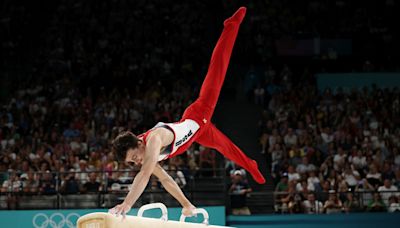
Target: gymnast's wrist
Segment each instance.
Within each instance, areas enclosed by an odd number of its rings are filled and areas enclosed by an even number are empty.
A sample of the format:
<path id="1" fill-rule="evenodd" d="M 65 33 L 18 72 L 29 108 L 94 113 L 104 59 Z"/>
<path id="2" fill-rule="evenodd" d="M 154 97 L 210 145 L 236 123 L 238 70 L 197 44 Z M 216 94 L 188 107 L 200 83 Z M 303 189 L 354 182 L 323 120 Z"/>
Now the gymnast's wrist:
<path id="1" fill-rule="evenodd" d="M 188 201 L 186 203 L 185 201 L 182 205 L 183 208 L 187 208 L 192 207 L 194 206 Z"/>
<path id="2" fill-rule="evenodd" d="M 126 205 L 127 206 L 132 207 L 133 204 L 135 204 L 130 202 L 126 199 L 125 199 L 122 204 Z"/>

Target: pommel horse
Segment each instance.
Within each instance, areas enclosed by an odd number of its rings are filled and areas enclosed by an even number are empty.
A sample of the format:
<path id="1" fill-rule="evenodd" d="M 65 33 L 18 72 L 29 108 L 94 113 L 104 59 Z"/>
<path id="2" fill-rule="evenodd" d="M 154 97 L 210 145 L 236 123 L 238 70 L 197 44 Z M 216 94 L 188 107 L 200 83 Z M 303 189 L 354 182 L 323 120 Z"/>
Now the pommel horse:
<path id="1" fill-rule="evenodd" d="M 203 223 L 193 223 L 185 222 L 186 217 L 182 214 L 179 221 L 174 221 L 168 220 L 168 213 L 167 208 L 164 204 L 160 203 L 153 203 L 142 206 L 139 210 L 137 216 L 133 216 L 127 215 L 124 220 L 121 216 L 117 217 L 117 216 L 109 213 L 101 212 L 90 213 L 79 218 L 77 222 L 77 228 L 227 228 L 224 226 L 219 226 L 209 225 L 209 217 L 208 213 L 205 209 L 199 208 L 194 211 L 194 214 L 202 214 L 204 218 Z M 144 211 L 157 208 L 161 209 L 163 215 L 159 219 L 143 217 Z"/>

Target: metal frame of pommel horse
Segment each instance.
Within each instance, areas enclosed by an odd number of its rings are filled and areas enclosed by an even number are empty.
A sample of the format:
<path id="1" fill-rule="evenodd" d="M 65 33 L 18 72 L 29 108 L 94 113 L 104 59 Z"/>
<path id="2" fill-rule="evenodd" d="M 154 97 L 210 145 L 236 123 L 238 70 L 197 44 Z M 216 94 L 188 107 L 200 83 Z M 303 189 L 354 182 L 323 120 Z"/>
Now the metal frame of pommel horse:
<path id="1" fill-rule="evenodd" d="M 168 212 L 167 208 L 164 204 L 160 203 L 153 203 L 142 206 L 139 210 L 137 216 L 133 216 L 127 215 L 124 220 L 121 216 L 117 216 L 113 214 L 102 212 L 97 212 L 88 214 L 83 216 L 78 219 L 77 224 L 77 228 L 227 228 L 224 226 L 217 226 L 209 225 L 209 217 L 208 213 L 205 209 L 199 208 L 194 210 L 194 214 L 202 214 L 205 220 L 201 223 L 193 223 L 185 222 L 186 217 L 182 214 L 180 217 L 180 221 L 168 221 Z M 162 215 L 159 219 L 143 217 L 144 211 L 157 208 L 162 210 Z"/>

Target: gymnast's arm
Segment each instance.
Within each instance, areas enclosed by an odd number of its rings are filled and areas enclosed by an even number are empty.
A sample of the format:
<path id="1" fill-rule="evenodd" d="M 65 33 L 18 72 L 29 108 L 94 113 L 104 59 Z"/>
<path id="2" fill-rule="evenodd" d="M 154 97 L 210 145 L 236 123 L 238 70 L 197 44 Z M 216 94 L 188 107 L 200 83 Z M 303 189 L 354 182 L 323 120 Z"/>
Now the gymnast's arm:
<path id="1" fill-rule="evenodd" d="M 151 134 L 148 139 L 146 150 L 141 169 L 134 179 L 133 183 L 129 192 L 124 201 L 124 202 L 131 206 L 133 205 L 143 192 L 147 185 L 155 167 L 157 165 L 159 152 L 162 146 L 162 142 L 160 136 L 156 134 Z"/>
<path id="2" fill-rule="evenodd" d="M 179 186 L 178 185 L 166 171 L 165 171 L 158 163 L 154 169 L 153 173 L 159 180 L 167 191 L 182 205 L 183 209 L 182 211 L 186 217 L 187 216 L 192 215 L 192 210 L 196 209 L 186 197 Z"/>

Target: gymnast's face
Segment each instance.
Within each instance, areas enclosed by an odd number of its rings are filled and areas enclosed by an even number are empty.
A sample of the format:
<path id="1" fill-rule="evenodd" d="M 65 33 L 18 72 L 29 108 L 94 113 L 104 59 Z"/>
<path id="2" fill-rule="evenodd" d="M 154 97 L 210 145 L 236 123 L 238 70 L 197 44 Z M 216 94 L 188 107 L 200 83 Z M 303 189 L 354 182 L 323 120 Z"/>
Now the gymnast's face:
<path id="1" fill-rule="evenodd" d="M 138 145 L 139 146 L 134 149 L 128 149 L 125 160 L 125 162 L 132 162 L 138 165 L 143 163 L 144 154 L 145 150 L 145 147 L 141 140 L 140 142 L 139 140 Z"/>

